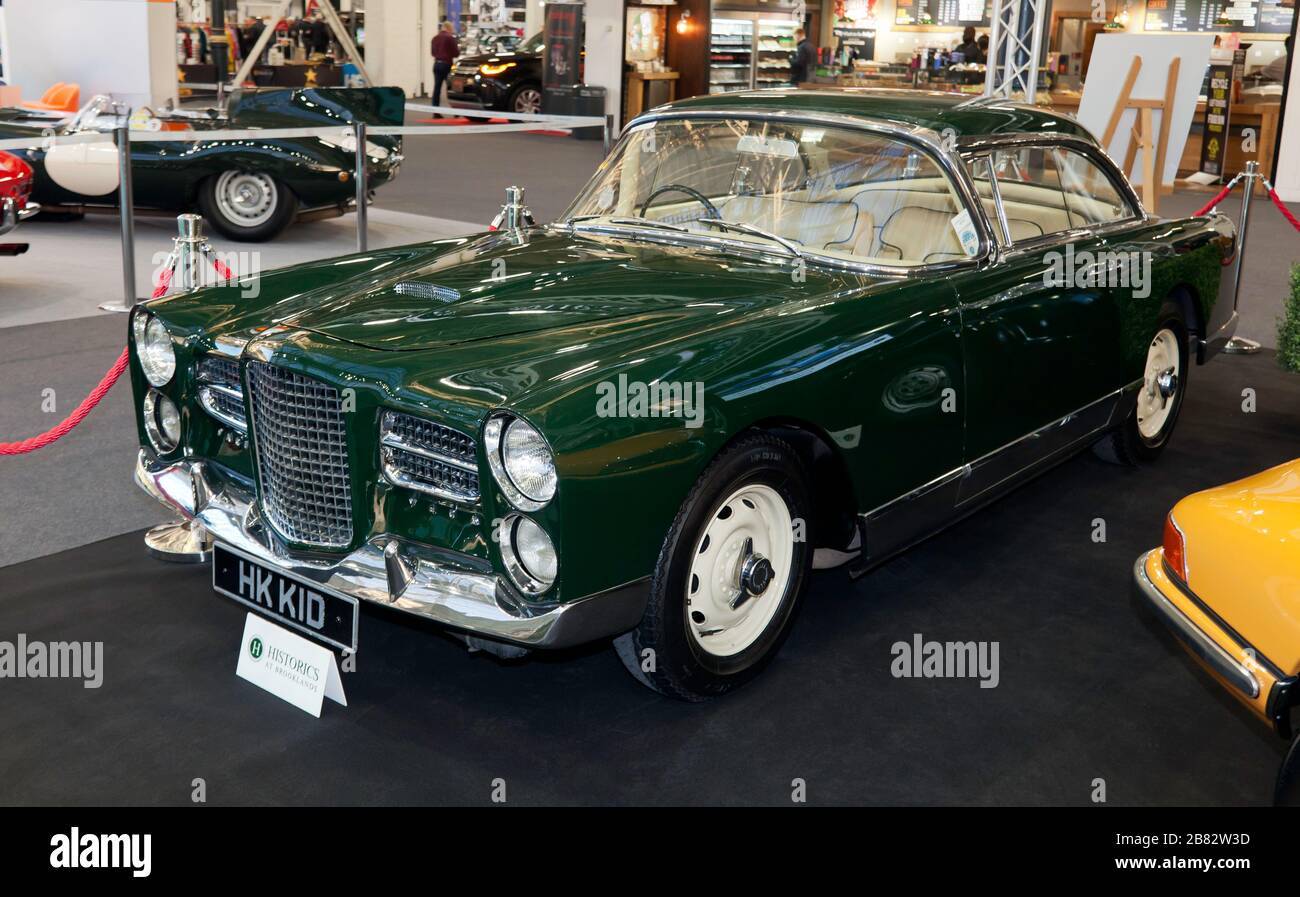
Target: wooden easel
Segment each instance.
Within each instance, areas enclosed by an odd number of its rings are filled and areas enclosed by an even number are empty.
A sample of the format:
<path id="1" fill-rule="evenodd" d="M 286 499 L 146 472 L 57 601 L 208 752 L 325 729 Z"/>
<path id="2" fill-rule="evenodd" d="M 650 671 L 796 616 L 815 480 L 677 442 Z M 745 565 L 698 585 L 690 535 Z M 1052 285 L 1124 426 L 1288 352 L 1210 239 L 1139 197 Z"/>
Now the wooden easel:
<path id="1" fill-rule="evenodd" d="M 1108 148 L 1126 109 L 1137 109 L 1137 119 L 1128 141 L 1122 168 L 1127 177 L 1131 173 L 1138 150 L 1142 149 L 1143 167 L 1142 188 L 1143 202 L 1149 212 L 1156 213 L 1158 196 L 1164 186 L 1160 183 L 1163 177 L 1180 62 L 1177 56 L 1170 61 L 1164 97 L 1160 99 L 1134 99 L 1131 94 L 1141 68 L 1141 57 L 1134 57 L 1101 141 L 1102 148 Z M 1158 134 L 1154 126 L 1154 113 L 1160 111 L 1160 124 Z"/>

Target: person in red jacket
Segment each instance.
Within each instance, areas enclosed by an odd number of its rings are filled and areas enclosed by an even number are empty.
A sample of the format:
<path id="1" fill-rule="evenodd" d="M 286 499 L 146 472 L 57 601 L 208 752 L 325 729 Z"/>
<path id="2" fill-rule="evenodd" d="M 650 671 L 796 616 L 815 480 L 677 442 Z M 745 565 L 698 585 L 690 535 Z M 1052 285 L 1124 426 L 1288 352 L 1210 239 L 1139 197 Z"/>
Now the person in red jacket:
<path id="1" fill-rule="evenodd" d="M 434 75 L 432 101 L 433 105 L 439 105 L 443 86 L 449 76 L 454 60 L 459 54 L 458 44 L 452 33 L 452 25 L 450 21 L 444 21 L 431 43 L 431 52 L 434 59 L 433 74 Z"/>

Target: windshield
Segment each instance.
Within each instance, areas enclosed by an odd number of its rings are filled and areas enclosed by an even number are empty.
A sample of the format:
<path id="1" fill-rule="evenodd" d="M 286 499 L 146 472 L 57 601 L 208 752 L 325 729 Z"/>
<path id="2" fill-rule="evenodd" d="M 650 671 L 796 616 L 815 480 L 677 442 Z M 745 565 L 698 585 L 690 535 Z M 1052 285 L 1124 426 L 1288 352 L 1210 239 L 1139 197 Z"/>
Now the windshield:
<path id="1" fill-rule="evenodd" d="M 635 226 L 638 217 L 646 228 L 673 225 L 691 233 L 873 264 L 911 266 L 960 260 L 977 254 L 978 234 L 948 177 L 933 159 L 915 146 L 891 137 L 851 129 L 757 120 L 691 118 L 644 123 L 630 132 L 565 214 L 578 226 Z M 721 218 L 722 225 L 700 221 Z"/>
<path id="2" fill-rule="evenodd" d="M 516 52 L 525 53 L 541 53 L 543 38 L 543 33 L 539 32 L 526 40 L 517 48 Z"/>

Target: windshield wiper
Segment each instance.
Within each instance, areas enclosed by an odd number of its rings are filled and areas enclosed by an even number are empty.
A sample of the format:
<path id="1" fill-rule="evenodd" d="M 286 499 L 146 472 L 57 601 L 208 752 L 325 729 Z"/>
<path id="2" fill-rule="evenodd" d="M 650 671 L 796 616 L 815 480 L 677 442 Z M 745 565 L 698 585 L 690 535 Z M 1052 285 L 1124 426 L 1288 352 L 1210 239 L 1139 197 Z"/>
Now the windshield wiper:
<path id="1" fill-rule="evenodd" d="M 642 226 L 681 232 L 689 232 L 689 228 L 679 225 L 638 216 L 616 216 L 606 217 L 602 215 L 583 215 L 569 220 L 565 223 L 580 222 L 585 220 L 599 218 L 604 219 L 599 223 L 606 223 L 620 225 Z"/>
<path id="2" fill-rule="evenodd" d="M 743 233 L 771 240 L 779 244 L 796 257 L 802 258 L 803 254 L 796 244 L 791 241 L 753 225 L 714 218 L 703 217 L 694 219 L 694 223 L 715 226 L 721 229 Z"/>

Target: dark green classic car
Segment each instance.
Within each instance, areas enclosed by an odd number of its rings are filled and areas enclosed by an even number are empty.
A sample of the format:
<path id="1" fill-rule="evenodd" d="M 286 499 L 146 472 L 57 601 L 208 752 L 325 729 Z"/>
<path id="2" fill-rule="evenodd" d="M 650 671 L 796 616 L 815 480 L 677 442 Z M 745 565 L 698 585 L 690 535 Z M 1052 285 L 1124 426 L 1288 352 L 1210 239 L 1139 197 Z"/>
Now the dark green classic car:
<path id="1" fill-rule="evenodd" d="M 1090 135 L 1071 119 L 1013 104 L 910 93 L 774 91 L 688 99 L 637 118 L 561 221 L 348 256 L 267 273 L 252 300 L 233 284 L 148 302 L 133 315 L 131 372 L 139 414 L 138 483 L 191 521 L 219 591 L 346 651 L 357 648 L 357 604 L 382 603 L 444 624 L 471 646 L 507 656 L 612 638 L 629 671 L 655 690 L 689 700 L 723 693 L 754 677 L 785 639 L 813 568 L 850 562 L 861 573 L 1088 444 L 1121 463 L 1154 459 L 1171 437 L 1193 357 L 1204 362 L 1234 331 L 1235 233 L 1226 218 L 1152 219 Z"/>
<path id="2" fill-rule="evenodd" d="M 294 221 L 344 214 L 355 201 L 355 137 L 346 129 L 356 118 L 374 125 L 402 125 L 405 97 L 400 88 L 243 89 L 232 94 L 225 109 L 139 110 L 131 119 L 132 131 L 196 132 L 196 141 L 131 141 L 133 201 L 137 208 L 170 212 L 200 211 L 215 229 L 230 239 L 261 242 L 273 238 Z M 108 97 L 97 96 L 73 115 L 13 107 L 0 109 L 0 139 L 56 137 L 103 132 L 107 139 L 91 143 L 58 143 L 12 151 L 26 160 L 36 172 L 33 198 L 48 213 L 114 210 L 120 202 L 117 148 L 108 134 L 122 122 Z M 376 136 L 367 139 L 367 183 L 371 191 L 396 177 L 402 159 L 400 137 Z M 340 126 L 337 135 L 266 139 L 237 136 L 201 139 L 206 132 Z"/>

